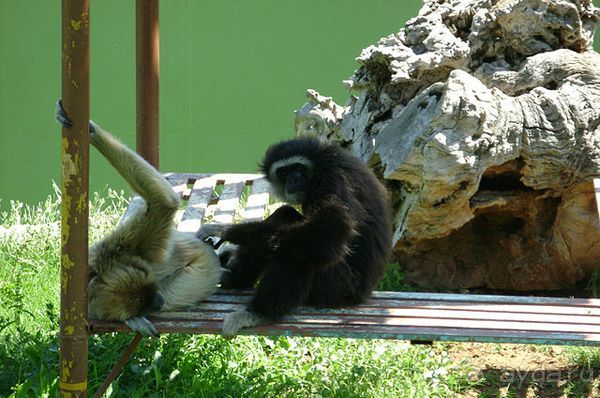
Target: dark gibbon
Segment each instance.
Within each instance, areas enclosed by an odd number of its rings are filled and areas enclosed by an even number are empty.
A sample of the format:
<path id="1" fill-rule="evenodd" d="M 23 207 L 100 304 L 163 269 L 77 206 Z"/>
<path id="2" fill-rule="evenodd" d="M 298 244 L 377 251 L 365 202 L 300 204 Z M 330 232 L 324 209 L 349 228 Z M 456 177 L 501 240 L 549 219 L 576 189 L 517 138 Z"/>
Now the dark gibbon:
<path id="1" fill-rule="evenodd" d="M 228 288 L 248 288 L 258 284 L 247 309 L 230 314 L 224 320 L 223 335 L 235 336 L 241 328 L 279 320 L 299 305 L 309 305 L 319 307 L 338 307 L 358 304 L 367 298 L 383 276 L 392 249 L 392 234 L 391 215 L 385 190 L 370 169 L 357 158 L 338 146 L 310 138 L 298 138 L 275 144 L 267 150 L 260 168 L 270 183 L 275 194 L 290 205 L 300 205 L 301 213 L 289 205 L 282 206 L 264 221 L 230 225 L 207 225 L 198 232 L 199 237 L 214 235 L 239 246 L 228 262 L 222 278 L 222 286 Z"/>
<path id="2" fill-rule="evenodd" d="M 124 321 L 131 329 L 146 335 L 157 335 L 156 328 L 144 317 L 153 312 L 191 306 L 212 294 L 216 289 L 220 279 L 221 270 L 218 258 L 211 246 L 195 237 L 194 233 L 183 233 L 174 229 L 174 215 L 179 206 L 179 198 L 165 178 L 151 165 L 96 124 L 90 121 L 90 142 L 111 164 L 143 200 L 137 199 L 135 208 L 111 233 L 89 248 L 88 313 L 91 318 Z M 59 99 L 55 118 L 66 128 L 70 128 L 72 124 Z"/>

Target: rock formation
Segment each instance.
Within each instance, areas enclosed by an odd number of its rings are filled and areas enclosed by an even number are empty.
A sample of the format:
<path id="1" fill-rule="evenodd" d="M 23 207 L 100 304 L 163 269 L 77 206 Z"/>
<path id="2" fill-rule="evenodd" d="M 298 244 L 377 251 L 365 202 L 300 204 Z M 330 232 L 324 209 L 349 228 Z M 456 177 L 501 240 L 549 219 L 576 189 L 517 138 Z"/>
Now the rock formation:
<path id="1" fill-rule="evenodd" d="M 517 290 L 558 289 L 570 287 L 600 265 L 600 228 L 591 179 L 600 176 L 600 55 L 592 49 L 593 34 L 600 19 L 600 10 L 587 0 L 426 0 L 418 16 L 408 21 L 405 27 L 363 50 L 357 60 L 360 66 L 347 83 L 356 93 L 343 107 L 312 89 L 308 91 L 309 102 L 296 112 L 296 133 L 322 136 L 346 146 L 374 168 L 389 188 L 395 213 L 395 247 L 398 260 L 410 281 L 429 287 L 458 288 L 481 287 Z"/>

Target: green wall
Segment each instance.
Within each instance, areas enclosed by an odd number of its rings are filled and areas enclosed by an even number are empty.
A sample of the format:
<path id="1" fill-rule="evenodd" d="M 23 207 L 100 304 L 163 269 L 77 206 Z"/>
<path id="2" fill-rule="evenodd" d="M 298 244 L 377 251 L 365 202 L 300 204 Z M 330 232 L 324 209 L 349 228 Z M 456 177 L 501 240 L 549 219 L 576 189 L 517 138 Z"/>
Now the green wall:
<path id="1" fill-rule="evenodd" d="M 272 142 L 293 135 L 293 110 L 304 104 L 306 88 L 313 88 L 343 103 L 349 95 L 341 81 L 348 78 L 357 66 L 354 60 L 362 48 L 399 29 L 409 17 L 415 16 L 421 4 L 420 0 L 305 0 L 301 1 L 283 0 L 162 0 L 160 12 L 161 32 L 161 170 L 182 172 L 253 171 L 265 148 Z M 31 203 L 44 199 L 52 190 L 51 180 L 59 181 L 60 129 L 53 121 L 54 104 L 60 93 L 60 2 L 45 0 L 0 0 L 0 170 L 0 208 L 6 208 L 12 198 Z M 91 2 L 91 117 L 133 147 L 135 141 L 134 0 L 97 0 Z M 89 169 L 91 190 L 99 190 L 108 185 L 123 189 L 122 181 L 93 150 Z"/>
<path id="2" fill-rule="evenodd" d="M 354 59 L 364 47 L 385 35 L 398 30 L 410 16 L 415 16 L 421 1 L 279 0 L 230 0 L 224 1 L 162 0 L 160 12 L 161 34 L 161 147 L 161 171 L 201 172 L 224 171 L 254 171 L 265 148 L 274 141 L 293 135 L 293 111 L 305 102 L 304 94 L 307 88 L 315 88 L 344 102 L 348 94 L 341 81 L 348 78 L 356 67 Z M 53 120 L 54 104 L 60 93 L 60 2 L 45 0 L 0 0 L 0 170 L 0 207 L 5 208 L 12 198 L 32 203 L 41 200 L 52 192 L 51 180 L 60 181 L 60 129 Z M 97 0 L 91 2 L 91 117 L 131 146 L 135 145 L 135 85 L 134 0 Z M 96 152 L 92 151 L 90 170 L 90 189 L 99 190 L 107 185 L 121 189 L 125 185 Z"/>

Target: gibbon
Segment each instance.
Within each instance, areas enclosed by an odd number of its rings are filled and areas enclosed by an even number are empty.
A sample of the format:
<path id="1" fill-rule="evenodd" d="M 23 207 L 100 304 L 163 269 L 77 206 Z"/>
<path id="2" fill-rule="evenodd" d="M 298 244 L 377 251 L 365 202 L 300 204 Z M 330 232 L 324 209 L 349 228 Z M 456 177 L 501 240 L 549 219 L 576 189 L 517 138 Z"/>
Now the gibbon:
<path id="1" fill-rule="evenodd" d="M 96 124 L 90 120 L 90 142 L 111 164 L 116 170 L 141 197 L 132 214 L 122 220 L 110 234 L 89 248 L 88 313 L 91 318 L 123 321 L 133 330 L 146 335 L 157 335 L 157 329 L 144 317 L 150 313 L 162 310 L 170 310 L 193 305 L 209 296 L 216 290 L 221 274 L 221 268 L 217 255 L 209 245 L 195 237 L 193 233 L 183 233 L 174 229 L 174 215 L 179 206 L 179 198 L 165 178 L 151 165 Z M 72 124 L 59 99 L 55 118 L 66 128 L 70 128 Z"/>
<path id="2" fill-rule="evenodd" d="M 234 336 L 240 329 L 278 320 L 297 306 L 302 304 L 320 307 L 337 307 L 358 304 L 367 298 L 383 276 L 392 248 L 392 220 L 385 189 L 366 165 L 340 147 L 311 138 L 297 138 L 273 145 L 266 152 L 261 167 L 275 194 L 291 205 L 301 205 L 302 214 L 290 205 L 284 205 L 264 221 L 230 225 L 209 224 L 200 229 L 198 236 L 216 236 L 240 246 L 227 263 L 222 279 L 222 287 L 239 288 L 252 287 L 258 282 L 255 292 L 246 309 L 230 314 L 224 319 L 223 335 Z"/>

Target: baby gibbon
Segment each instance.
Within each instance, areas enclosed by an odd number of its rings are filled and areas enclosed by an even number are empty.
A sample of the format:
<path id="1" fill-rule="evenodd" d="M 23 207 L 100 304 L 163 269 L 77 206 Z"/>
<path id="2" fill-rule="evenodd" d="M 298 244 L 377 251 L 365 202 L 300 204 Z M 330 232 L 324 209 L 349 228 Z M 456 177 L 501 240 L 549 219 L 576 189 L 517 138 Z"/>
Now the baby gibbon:
<path id="1" fill-rule="evenodd" d="M 174 215 L 179 206 L 179 198 L 165 178 L 151 165 L 96 124 L 90 120 L 90 142 L 111 164 L 141 198 L 131 215 L 123 219 L 110 234 L 89 248 L 88 314 L 92 318 L 123 321 L 133 330 L 146 335 L 157 335 L 157 329 L 144 317 L 150 313 L 162 310 L 170 310 L 193 305 L 209 296 L 216 290 L 221 273 L 218 257 L 210 246 L 197 238 L 191 233 L 176 231 L 174 227 Z M 70 128 L 72 124 L 59 99 L 55 118 L 66 128 Z"/>

